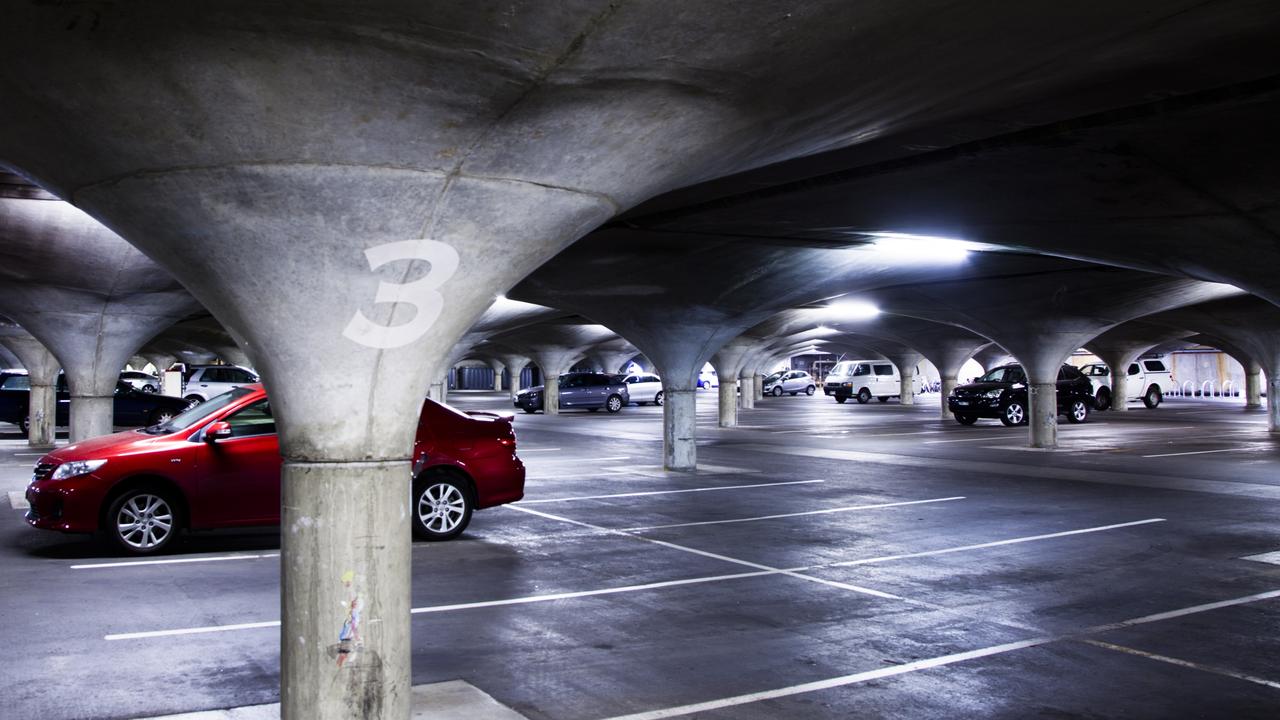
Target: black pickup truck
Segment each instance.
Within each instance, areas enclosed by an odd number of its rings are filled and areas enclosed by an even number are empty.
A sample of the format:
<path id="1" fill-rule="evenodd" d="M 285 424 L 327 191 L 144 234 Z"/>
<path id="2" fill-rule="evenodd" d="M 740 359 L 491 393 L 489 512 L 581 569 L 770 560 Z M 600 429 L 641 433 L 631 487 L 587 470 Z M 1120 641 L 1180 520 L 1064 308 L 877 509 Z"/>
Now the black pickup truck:
<path id="1" fill-rule="evenodd" d="M 133 427 L 148 425 L 164 421 L 189 407 L 188 401 L 163 395 L 140 392 L 123 382 L 117 382 L 114 399 L 114 422 L 116 426 Z M 19 426 L 24 435 L 29 431 L 29 378 L 24 371 L 7 370 L 0 372 L 0 421 L 12 423 Z M 56 426 L 66 426 L 69 421 L 70 395 L 64 375 L 59 374 L 56 387 L 57 407 L 55 422 Z"/>

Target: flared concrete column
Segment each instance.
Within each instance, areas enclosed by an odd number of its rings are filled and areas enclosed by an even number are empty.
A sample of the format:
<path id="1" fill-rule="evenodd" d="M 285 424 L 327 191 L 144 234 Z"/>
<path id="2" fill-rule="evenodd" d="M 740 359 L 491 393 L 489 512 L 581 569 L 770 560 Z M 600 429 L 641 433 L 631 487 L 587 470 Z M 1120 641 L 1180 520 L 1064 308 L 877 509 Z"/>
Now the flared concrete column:
<path id="1" fill-rule="evenodd" d="M 763 400 L 763 389 L 762 376 L 758 373 L 754 373 L 752 382 L 754 398 L 755 401 L 759 401 Z"/>
<path id="2" fill-rule="evenodd" d="M 1257 363 L 1251 362 L 1245 369 L 1245 387 L 1246 409 L 1260 408 L 1262 405 L 1262 389 L 1263 385 L 1262 370 L 1261 366 Z"/>
<path id="3" fill-rule="evenodd" d="M 722 375 L 719 381 L 719 427 L 736 427 L 738 423 L 738 380 L 734 379 L 728 379 Z"/>
<path id="4" fill-rule="evenodd" d="M 958 372 L 950 372 L 940 371 L 941 403 L 941 419 L 953 419 L 954 416 L 949 409 L 948 398 L 952 392 L 958 385 Z"/>
<path id="5" fill-rule="evenodd" d="M 399 460 L 382 462 L 284 462 L 282 474 L 281 578 L 282 612 L 281 697 L 283 717 L 297 720 L 327 717 L 400 718 L 410 716 L 410 675 L 398 665 L 409 656 L 411 636 L 409 591 L 411 536 L 408 484 L 411 462 Z M 329 681 L 316 683 L 318 673 Z"/>
<path id="6" fill-rule="evenodd" d="M 1268 373 L 1268 379 L 1269 381 L 1268 386 L 1267 405 L 1268 409 L 1268 427 L 1271 434 L 1276 435 L 1280 435 L 1280 378 L 1277 373 Z"/>
<path id="7" fill-rule="evenodd" d="M 1030 448 L 1055 448 L 1057 444 L 1057 411 L 1056 382 L 1034 383 L 1029 385 L 1029 406 Z"/>
<path id="8" fill-rule="evenodd" d="M 756 378 L 752 375 L 744 375 L 739 378 L 738 382 L 740 389 L 739 395 L 740 409 L 754 409 L 755 405 L 755 392 Z"/>
<path id="9" fill-rule="evenodd" d="M 520 390 L 521 378 L 524 369 L 530 361 L 528 357 L 520 355 L 505 355 L 500 358 L 505 368 L 508 375 L 508 388 L 512 402 L 514 402 Z"/>
<path id="10" fill-rule="evenodd" d="M 559 388 L 558 379 L 560 375 L 566 373 L 582 355 L 581 351 L 577 349 L 556 349 L 539 351 L 533 354 L 534 359 L 543 377 L 543 413 L 549 415 L 557 415 L 559 411 Z"/>
<path id="11" fill-rule="evenodd" d="M 914 405 L 914 365 L 908 369 L 904 368 L 900 370 L 900 403 L 904 405 Z"/>
<path id="12" fill-rule="evenodd" d="M 664 387 L 663 423 L 664 457 L 664 468 L 670 470 L 696 470 L 696 390 Z"/>
<path id="13" fill-rule="evenodd" d="M 502 383 L 502 377 L 504 366 L 500 361 L 494 360 L 488 363 L 494 375 L 493 378 L 493 392 L 501 392 L 503 388 Z"/>
<path id="14" fill-rule="evenodd" d="M 428 397 L 435 402 L 442 404 L 446 402 L 447 394 L 447 383 L 443 378 L 430 384 L 428 390 Z"/>
<path id="15" fill-rule="evenodd" d="M 57 403 L 55 385 L 60 364 L 57 358 L 32 336 L 20 327 L 13 325 L 2 325 L 0 329 L 0 343 L 12 351 L 27 370 L 30 386 L 28 409 L 28 442 L 31 447 L 43 449 L 54 446 Z"/>

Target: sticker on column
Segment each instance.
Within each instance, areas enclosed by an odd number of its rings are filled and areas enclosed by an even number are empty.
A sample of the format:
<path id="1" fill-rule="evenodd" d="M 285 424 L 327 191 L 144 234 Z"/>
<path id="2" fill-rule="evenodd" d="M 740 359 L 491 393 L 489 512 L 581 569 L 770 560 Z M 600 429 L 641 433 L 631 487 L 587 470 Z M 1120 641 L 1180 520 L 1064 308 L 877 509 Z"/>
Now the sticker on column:
<path id="1" fill-rule="evenodd" d="M 354 572 L 348 569 L 340 578 L 346 592 L 346 599 L 340 603 L 345 612 L 345 619 L 338 633 L 338 642 L 330 647 L 331 655 L 336 657 L 337 667 L 341 668 L 348 662 L 354 662 L 363 649 L 363 643 L 360 632 L 362 606 L 360 597 L 354 583 Z"/>
<path id="2" fill-rule="evenodd" d="M 438 289 L 456 273 L 460 262 L 459 254 L 450 244 L 431 240 L 409 240 L 388 243 L 364 250 L 372 271 L 389 263 L 404 260 L 423 260 L 430 263 L 430 269 L 424 277 L 409 283 L 380 282 L 375 298 L 377 304 L 392 303 L 412 306 L 417 313 L 409 322 L 393 326 L 380 325 L 372 321 L 358 308 L 343 332 L 343 336 L 363 346 L 378 349 L 392 349 L 405 346 L 421 338 L 434 324 L 442 312 L 444 299 Z"/>

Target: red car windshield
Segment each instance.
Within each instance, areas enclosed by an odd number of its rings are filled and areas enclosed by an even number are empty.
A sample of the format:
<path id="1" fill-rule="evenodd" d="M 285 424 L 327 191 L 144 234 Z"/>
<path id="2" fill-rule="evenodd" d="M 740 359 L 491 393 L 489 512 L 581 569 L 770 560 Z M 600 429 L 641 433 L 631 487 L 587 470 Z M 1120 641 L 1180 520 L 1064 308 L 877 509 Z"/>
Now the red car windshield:
<path id="1" fill-rule="evenodd" d="M 240 400 L 255 391 L 245 388 L 236 388 L 229 392 L 217 396 L 206 402 L 198 404 L 175 416 L 167 422 L 147 427 L 143 430 L 150 434 L 167 434 L 187 429 L 207 417 Z"/>

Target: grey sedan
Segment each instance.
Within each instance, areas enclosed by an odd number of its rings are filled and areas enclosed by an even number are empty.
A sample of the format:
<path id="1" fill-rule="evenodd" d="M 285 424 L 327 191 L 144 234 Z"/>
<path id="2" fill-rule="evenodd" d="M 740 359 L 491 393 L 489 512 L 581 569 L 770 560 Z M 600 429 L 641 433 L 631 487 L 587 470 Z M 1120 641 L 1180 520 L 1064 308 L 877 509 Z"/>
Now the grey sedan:
<path id="1" fill-rule="evenodd" d="M 559 376 L 559 409 L 585 409 L 592 413 L 602 408 L 611 413 L 616 413 L 630 401 L 627 385 L 621 381 L 620 376 L 595 373 L 573 373 Z M 534 413 L 544 407 L 544 387 L 539 385 L 521 391 L 513 404 L 528 413 Z"/>

